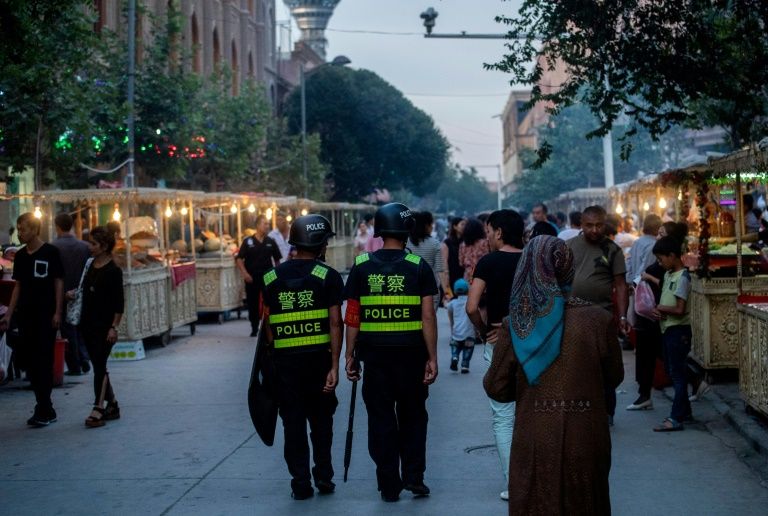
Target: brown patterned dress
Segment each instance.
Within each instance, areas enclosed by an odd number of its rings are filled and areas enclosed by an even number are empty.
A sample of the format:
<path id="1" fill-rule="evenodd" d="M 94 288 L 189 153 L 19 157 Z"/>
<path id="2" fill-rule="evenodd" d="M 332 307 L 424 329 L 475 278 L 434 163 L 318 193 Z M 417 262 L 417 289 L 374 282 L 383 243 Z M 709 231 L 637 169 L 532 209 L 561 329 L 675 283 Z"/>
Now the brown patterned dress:
<path id="1" fill-rule="evenodd" d="M 509 471 L 509 515 L 610 515 L 609 480 L 611 459 L 611 442 L 605 404 L 604 385 L 614 388 L 620 384 L 624 375 L 621 351 L 618 345 L 615 324 L 607 311 L 592 305 L 566 307 L 565 324 L 560 356 L 540 375 L 538 385 L 530 386 L 516 358 L 509 334 L 509 318 L 505 319 L 484 384 L 490 397 L 499 401 L 517 400 L 516 416 Z"/>

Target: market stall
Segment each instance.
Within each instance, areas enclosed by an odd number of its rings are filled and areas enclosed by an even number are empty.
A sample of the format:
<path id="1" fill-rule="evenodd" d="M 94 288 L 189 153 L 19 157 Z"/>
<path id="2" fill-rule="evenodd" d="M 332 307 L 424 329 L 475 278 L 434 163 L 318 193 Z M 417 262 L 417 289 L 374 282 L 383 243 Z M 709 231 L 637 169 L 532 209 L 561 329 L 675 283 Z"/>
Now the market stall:
<path id="1" fill-rule="evenodd" d="M 747 405 L 768 417 L 768 298 L 757 298 L 751 297 L 740 297 L 738 309 L 740 340 L 739 385 L 741 394 Z"/>
<path id="2" fill-rule="evenodd" d="M 297 197 L 268 195 L 261 193 L 241 193 L 219 192 L 202 195 L 197 212 L 195 239 L 197 251 L 197 312 L 202 313 L 216 313 L 221 321 L 229 311 L 242 309 L 244 296 L 244 282 L 235 262 L 235 255 L 243 239 L 253 234 L 253 226 L 257 216 L 264 215 L 274 225 L 280 209 L 285 212 L 290 221 L 295 211 L 300 209 Z"/>
<path id="3" fill-rule="evenodd" d="M 681 188 L 692 187 L 695 191 L 694 204 L 697 210 L 693 213 L 682 211 L 681 215 L 698 229 L 698 239 L 692 247 L 690 264 L 698 268 L 692 284 L 691 309 L 693 336 L 692 357 L 706 370 L 739 368 L 739 318 L 737 310 L 737 297 L 741 294 L 768 295 L 768 278 L 765 274 L 764 255 L 742 243 L 756 241 L 756 233 L 745 233 L 742 197 L 746 190 L 740 178 L 755 166 L 757 155 L 751 150 L 744 150 L 721 158 L 711 159 L 706 166 L 693 167 L 662 176 L 662 181 L 679 184 Z M 674 175 L 685 182 L 676 181 Z"/>
<path id="4" fill-rule="evenodd" d="M 594 205 L 605 205 L 609 194 L 607 188 L 582 188 L 561 194 L 557 197 L 545 202 L 550 213 L 555 213 L 559 211 L 567 214 L 572 211 L 580 211 L 589 206 Z"/>
<path id="5" fill-rule="evenodd" d="M 68 210 L 74 213 L 76 235 L 81 239 L 90 228 L 110 222 L 118 222 L 120 230 L 113 256 L 115 263 L 122 268 L 126 311 L 118 330 L 118 342 L 112 354 L 118 358 L 141 358 L 143 354 L 142 340 L 151 337 L 160 337 L 166 343 L 172 328 L 188 324 L 193 333 L 196 319 L 195 296 L 196 272 L 194 254 L 180 251 L 179 244 L 169 245 L 170 234 L 177 229 L 173 217 L 177 218 L 181 235 L 185 234 L 184 227 L 193 208 L 193 199 L 203 193 L 178 190 L 145 188 L 121 189 L 54 190 L 34 192 L 35 213 L 49 222 L 49 234 L 53 234 L 53 219 L 58 211 Z"/>
<path id="6" fill-rule="evenodd" d="M 355 258 L 354 240 L 358 224 L 362 219 L 363 215 L 375 210 L 375 206 L 340 202 L 312 202 L 310 208 L 313 213 L 321 214 L 330 220 L 333 229 L 336 234 L 328 243 L 326 254 L 326 261 L 328 265 L 341 272 L 351 269 Z"/>

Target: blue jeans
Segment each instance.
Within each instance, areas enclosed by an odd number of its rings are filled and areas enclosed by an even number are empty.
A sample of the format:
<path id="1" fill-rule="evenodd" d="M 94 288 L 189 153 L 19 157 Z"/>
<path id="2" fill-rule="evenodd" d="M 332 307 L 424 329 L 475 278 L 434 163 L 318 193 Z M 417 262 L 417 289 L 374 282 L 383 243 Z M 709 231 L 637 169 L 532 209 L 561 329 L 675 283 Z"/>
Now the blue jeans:
<path id="1" fill-rule="evenodd" d="M 508 481 L 509 477 L 509 469 L 512 439 L 515 416 L 515 402 L 502 403 L 489 399 L 492 415 L 492 426 L 495 438 L 497 450 L 506 481 Z M 489 364 L 492 358 L 494 345 L 486 343 L 484 349 L 484 358 Z"/>
<path id="2" fill-rule="evenodd" d="M 690 325 L 680 325 L 668 327 L 662 335 L 665 367 L 672 381 L 674 390 L 674 396 L 670 418 L 679 423 L 683 422 L 692 412 L 687 390 L 687 372 L 686 365 L 687 357 L 691 349 L 691 342 L 692 334 Z"/>
<path id="3" fill-rule="evenodd" d="M 475 342 L 474 339 L 468 339 L 465 341 L 456 341 L 451 339 L 450 343 L 452 360 L 458 361 L 461 355 L 461 368 L 468 368 L 473 355 Z"/>

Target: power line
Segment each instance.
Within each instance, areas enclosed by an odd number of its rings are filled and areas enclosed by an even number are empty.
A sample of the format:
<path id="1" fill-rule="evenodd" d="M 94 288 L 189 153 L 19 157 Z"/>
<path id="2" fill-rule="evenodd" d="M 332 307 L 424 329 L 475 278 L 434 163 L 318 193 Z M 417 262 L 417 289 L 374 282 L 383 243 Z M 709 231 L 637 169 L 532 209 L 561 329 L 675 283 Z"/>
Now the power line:
<path id="1" fill-rule="evenodd" d="M 365 30 L 334 29 L 327 28 L 326 31 L 333 32 L 361 34 L 389 35 L 398 36 L 423 36 L 423 33 L 419 32 L 397 32 L 387 31 Z"/>
<path id="2" fill-rule="evenodd" d="M 456 98 L 464 98 L 487 97 L 505 97 L 509 95 L 509 93 L 480 94 L 441 94 L 419 93 L 404 93 L 405 96 L 420 97 L 433 97 Z"/>
<path id="3" fill-rule="evenodd" d="M 469 141 L 450 138 L 449 137 L 449 141 L 452 143 L 458 143 L 466 145 L 478 146 L 497 147 L 501 146 L 501 142 L 496 144 L 476 142 L 473 142 Z"/>

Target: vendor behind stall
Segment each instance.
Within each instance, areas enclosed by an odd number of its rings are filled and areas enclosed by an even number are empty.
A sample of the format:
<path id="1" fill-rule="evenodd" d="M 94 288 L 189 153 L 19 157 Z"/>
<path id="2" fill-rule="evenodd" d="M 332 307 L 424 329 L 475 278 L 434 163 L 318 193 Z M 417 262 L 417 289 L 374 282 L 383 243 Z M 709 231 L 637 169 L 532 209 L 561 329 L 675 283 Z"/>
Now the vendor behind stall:
<path id="1" fill-rule="evenodd" d="M 263 276 L 266 272 L 279 264 L 282 256 L 277 243 L 267 235 L 269 224 L 267 218 L 263 215 L 259 215 L 256 220 L 255 234 L 245 238 L 242 243 L 236 258 L 236 264 L 242 275 L 245 282 L 246 299 L 251 325 L 251 337 L 257 336 L 260 315 L 259 306 L 260 302 L 259 298 L 263 287 Z"/>

